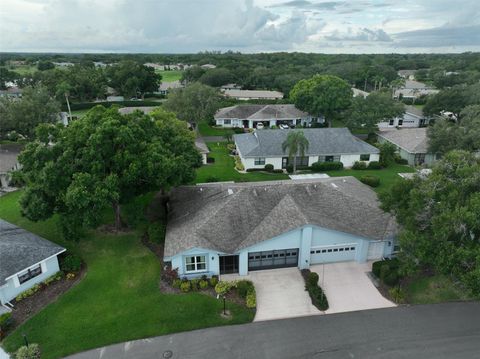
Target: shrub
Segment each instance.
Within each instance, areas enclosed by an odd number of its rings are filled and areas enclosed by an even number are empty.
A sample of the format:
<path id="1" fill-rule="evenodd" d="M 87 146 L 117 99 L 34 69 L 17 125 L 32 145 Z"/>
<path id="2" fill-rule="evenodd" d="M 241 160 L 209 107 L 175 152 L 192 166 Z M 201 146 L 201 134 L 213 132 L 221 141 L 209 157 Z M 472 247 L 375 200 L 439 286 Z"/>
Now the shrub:
<path id="1" fill-rule="evenodd" d="M 396 158 L 395 156 L 395 162 L 398 164 L 404 165 L 408 165 L 408 160 L 400 157 L 401 156 L 397 156 Z"/>
<path id="2" fill-rule="evenodd" d="M 267 172 L 272 172 L 274 168 L 275 167 L 271 164 L 266 164 L 264 168 Z"/>
<path id="3" fill-rule="evenodd" d="M 380 178 L 376 176 L 370 175 L 366 175 L 361 177 L 360 176 L 360 181 L 365 184 L 369 185 L 371 187 L 378 187 L 380 184 Z"/>
<path id="4" fill-rule="evenodd" d="M 182 282 L 182 280 L 178 278 L 174 279 L 173 279 L 172 283 L 172 287 L 174 288 L 178 288 L 178 290 L 181 286 Z"/>
<path id="5" fill-rule="evenodd" d="M 372 263 L 372 271 L 385 285 L 392 286 L 397 284 L 401 278 L 400 272 L 399 263 L 398 259 L 386 259 L 388 260 L 379 261 Z"/>
<path id="6" fill-rule="evenodd" d="M 162 273 L 162 279 L 168 283 L 172 285 L 174 281 L 174 280 L 178 279 L 178 269 L 172 269 L 169 265 Z"/>
<path id="7" fill-rule="evenodd" d="M 366 162 L 362 161 L 356 161 L 352 167 L 352 169 L 357 170 L 363 170 L 367 169 L 367 165 Z"/>
<path id="8" fill-rule="evenodd" d="M 318 274 L 311 271 L 307 269 L 300 271 L 305 282 L 305 290 L 307 290 L 314 306 L 323 311 L 328 309 L 329 305 L 326 296 L 323 291 L 318 284 Z"/>
<path id="9" fill-rule="evenodd" d="M 334 170 L 339 170 L 343 169 L 343 163 L 341 162 L 316 162 L 311 165 L 311 170 L 314 172 L 318 172 Z"/>
<path id="10" fill-rule="evenodd" d="M 82 261 L 80 257 L 79 256 L 72 253 L 70 253 L 61 258 L 60 263 L 60 269 L 64 272 L 77 272 L 81 269 Z"/>
<path id="11" fill-rule="evenodd" d="M 275 169 L 271 172 L 274 173 L 284 173 L 283 169 Z"/>
<path id="12" fill-rule="evenodd" d="M 230 290 L 236 286 L 236 282 L 232 281 L 219 281 L 215 287 L 215 292 L 219 295 L 223 295 L 227 294 Z"/>
<path id="13" fill-rule="evenodd" d="M 246 295 L 246 304 L 247 308 L 255 308 L 256 306 L 256 293 L 254 287 L 253 287 L 249 289 Z"/>
<path id="14" fill-rule="evenodd" d="M 319 275 L 315 272 L 311 272 L 308 274 L 307 281 L 307 285 L 311 285 L 315 286 L 318 285 L 319 277 Z"/>
<path id="15" fill-rule="evenodd" d="M 180 285 L 180 290 L 185 293 L 190 291 L 191 289 L 191 282 L 189 281 L 182 281 Z"/>
<path id="16" fill-rule="evenodd" d="M 15 354 L 15 359 L 40 359 L 41 357 L 41 353 L 39 345 L 35 343 L 33 343 L 28 346 L 23 346 L 19 348 Z"/>
<path id="17" fill-rule="evenodd" d="M 368 165 L 368 169 L 377 170 L 381 169 L 382 167 L 380 163 L 381 162 L 375 161 L 371 161 Z"/>
<path id="18" fill-rule="evenodd" d="M 219 178 L 215 176 L 209 176 L 206 178 L 206 182 L 210 183 L 213 182 L 219 182 Z"/>
<path id="19" fill-rule="evenodd" d="M 55 274 L 47 278 L 43 283 L 45 286 L 49 286 L 52 282 L 61 280 L 63 278 L 64 274 L 64 272 L 62 271 L 60 271 Z"/>
<path id="20" fill-rule="evenodd" d="M 293 166 L 294 165 L 290 164 L 286 166 L 286 169 L 287 173 L 291 174 L 292 172 L 293 174 Z"/>
<path id="21" fill-rule="evenodd" d="M 236 128 L 233 128 L 233 132 L 236 134 L 241 134 L 245 132 L 243 128 L 238 127 L 234 127 Z"/>
<path id="22" fill-rule="evenodd" d="M 193 291 L 197 291 L 199 288 L 199 283 L 200 279 L 192 279 L 191 281 L 190 279 L 191 289 Z"/>
<path id="23" fill-rule="evenodd" d="M 391 297 L 394 301 L 395 302 L 400 304 L 405 302 L 405 294 L 401 287 L 400 286 L 396 286 L 389 289 L 389 293 Z"/>
<path id="24" fill-rule="evenodd" d="M 164 242 L 165 236 L 165 231 L 166 229 L 164 224 L 159 222 L 154 222 L 149 225 L 148 230 L 148 236 L 150 241 L 154 243 L 160 244 Z"/>
<path id="25" fill-rule="evenodd" d="M 9 328 L 13 322 L 12 315 L 11 311 L 6 313 L 0 315 L 0 339 L 2 339 L 4 334 Z"/>
<path id="26" fill-rule="evenodd" d="M 211 287 L 215 288 L 219 281 L 218 276 L 215 275 L 211 277 L 209 283 Z"/>
<path id="27" fill-rule="evenodd" d="M 236 155 L 238 156 L 235 156 L 235 168 L 239 171 L 244 171 L 245 169 L 245 168 L 242 162 L 241 161 L 240 156 Z"/>
<path id="28" fill-rule="evenodd" d="M 198 285 L 199 289 L 203 290 L 209 287 L 209 282 L 207 280 L 201 279 L 198 283 Z"/>
<path id="29" fill-rule="evenodd" d="M 68 280 L 72 280 L 76 277 L 75 273 L 69 273 L 66 275 L 66 279 Z"/>
<path id="30" fill-rule="evenodd" d="M 15 299 L 16 299 L 16 302 L 20 302 L 20 301 L 33 295 L 41 289 L 41 288 L 40 284 L 35 284 L 34 286 L 26 290 L 18 295 L 17 296 Z"/>
<path id="31" fill-rule="evenodd" d="M 254 291 L 254 286 L 252 282 L 247 280 L 241 280 L 236 283 L 236 285 L 237 291 L 240 297 L 245 298 L 246 298 L 248 293 L 252 288 Z"/>
<path id="32" fill-rule="evenodd" d="M 10 171 L 10 186 L 17 187 L 22 187 L 26 184 L 25 179 L 25 177 L 22 171 L 20 170 Z"/>
<path id="33" fill-rule="evenodd" d="M 214 163 L 215 163 L 215 158 L 211 157 L 207 157 L 207 164 Z"/>

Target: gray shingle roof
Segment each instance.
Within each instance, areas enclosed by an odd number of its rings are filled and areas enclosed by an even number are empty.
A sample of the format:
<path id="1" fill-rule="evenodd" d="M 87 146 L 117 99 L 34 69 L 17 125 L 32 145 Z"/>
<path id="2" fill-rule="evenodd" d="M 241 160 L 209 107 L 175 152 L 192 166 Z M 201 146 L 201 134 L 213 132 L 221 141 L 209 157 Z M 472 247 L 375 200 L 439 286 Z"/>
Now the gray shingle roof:
<path id="1" fill-rule="evenodd" d="M 416 116 L 421 117 L 423 118 L 424 114 L 422 109 L 414 106 L 409 105 L 405 105 L 405 112 L 408 113 L 412 114 Z"/>
<path id="2" fill-rule="evenodd" d="M 352 177 L 338 177 L 333 178 L 297 181 L 285 181 L 246 183 L 221 183 L 179 187 L 171 191 L 169 206 L 169 218 L 167 229 L 164 254 L 168 257 L 192 248 L 204 248 L 226 253 L 231 253 L 305 225 L 314 225 L 377 240 L 391 238 L 396 232 L 396 223 L 392 216 L 380 210 L 375 192 Z"/>
<path id="3" fill-rule="evenodd" d="M 10 223 L 0 219 L 0 285 L 9 277 L 53 255 L 58 254 L 66 249 Z"/>
<path id="4" fill-rule="evenodd" d="M 246 119 L 256 120 L 279 119 L 291 119 L 304 118 L 309 116 L 309 114 L 298 109 L 292 104 L 285 104 L 277 105 L 273 104 L 269 105 L 254 105 L 248 104 L 246 105 L 238 105 L 219 109 L 215 115 L 215 119 L 241 119 L 248 120 Z"/>
<path id="5" fill-rule="evenodd" d="M 231 89 L 227 89 L 223 92 L 226 97 L 243 98 L 249 98 L 278 99 L 283 98 L 283 93 L 277 91 L 261 90 L 251 90 Z"/>
<path id="6" fill-rule="evenodd" d="M 394 129 L 390 129 L 383 131 L 376 133 L 381 137 L 411 153 L 428 153 L 428 145 L 427 128 L 423 127 L 424 128 L 410 128 Z"/>
<path id="7" fill-rule="evenodd" d="M 302 131 L 309 142 L 309 148 L 305 155 L 312 155 L 355 154 L 365 154 L 380 153 L 376 147 L 372 146 L 352 135 L 347 128 L 309 128 L 311 129 L 291 130 L 258 130 L 254 133 L 241 134 L 233 135 L 236 145 L 243 157 L 277 157 L 286 155 L 282 148 L 282 143 L 286 140 L 287 136 L 290 131 Z"/>

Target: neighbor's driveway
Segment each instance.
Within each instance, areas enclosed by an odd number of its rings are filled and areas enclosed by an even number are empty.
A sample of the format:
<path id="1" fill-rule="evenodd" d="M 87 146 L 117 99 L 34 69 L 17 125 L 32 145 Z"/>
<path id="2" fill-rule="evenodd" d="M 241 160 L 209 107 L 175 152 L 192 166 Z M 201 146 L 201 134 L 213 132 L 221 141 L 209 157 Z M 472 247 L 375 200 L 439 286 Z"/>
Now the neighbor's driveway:
<path id="1" fill-rule="evenodd" d="M 229 275 L 222 275 L 221 280 L 231 280 L 246 279 L 250 280 L 254 283 L 257 297 L 257 309 L 254 321 L 259 321 L 280 319 L 320 314 L 322 313 L 311 304 L 311 300 L 308 294 L 305 290 L 305 284 L 298 268 L 287 268 L 255 271 L 251 271 L 247 276 Z"/>
<path id="2" fill-rule="evenodd" d="M 319 274 L 319 284 L 325 291 L 329 304 L 329 308 L 326 312 L 327 314 L 362 310 L 380 308 L 393 307 L 396 305 L 383 297 L 373 284 L 366 272 L 371 272 L 371 263 L 342 262 L 340 263 L 332 263 L 324 265 L 324 277 L 322 286 L 322 277 L 323 265 L 312 265 L 310 270 Z"/>

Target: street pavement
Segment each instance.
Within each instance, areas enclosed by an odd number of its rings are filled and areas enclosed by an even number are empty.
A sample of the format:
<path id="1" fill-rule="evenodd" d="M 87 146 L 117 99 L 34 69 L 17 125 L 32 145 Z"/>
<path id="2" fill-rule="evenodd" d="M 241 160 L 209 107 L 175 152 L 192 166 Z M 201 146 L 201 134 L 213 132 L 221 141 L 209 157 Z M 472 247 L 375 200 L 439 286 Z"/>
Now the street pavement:
<path id="1" fill-rule="evenodd" d="M 113 359 L 132 358 L 139 359 L 162 358 L 197 358 L 256 358 L 278 359 L 287 358 L 311 358 L 356 359 L 360 358 L 387 359 L 407 358 L 438 359 L 447 359 L 480 358 L 480 303 L 476 302 L 428 305 L 408 306 L 288 319 L 258 322 L 242 325 L 211 328 L 122 343 L 73 355 L 70 359 Z"/>

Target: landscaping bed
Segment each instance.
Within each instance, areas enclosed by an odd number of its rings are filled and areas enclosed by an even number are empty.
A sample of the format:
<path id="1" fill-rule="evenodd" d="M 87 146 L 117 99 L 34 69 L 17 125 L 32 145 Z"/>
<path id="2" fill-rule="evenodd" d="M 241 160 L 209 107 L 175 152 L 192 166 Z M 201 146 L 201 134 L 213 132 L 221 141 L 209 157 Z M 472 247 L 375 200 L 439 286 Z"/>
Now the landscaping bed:
<path id="1" fill-rule="evenodd" d="M 329 307 L 328 300 L 323 290 L 318 284 L 319 277 L 317 273 L 312 272 L 308 269 L 302 269 L 301 272 L 303 278 L 305 282 L 305 290 L 308 292 L 314 306 L 318 309 L 322 311 L 326 311 Z"/>

